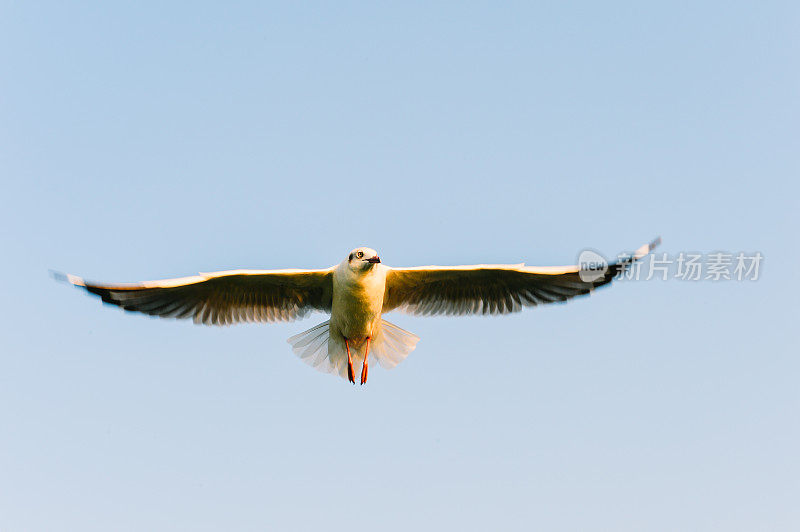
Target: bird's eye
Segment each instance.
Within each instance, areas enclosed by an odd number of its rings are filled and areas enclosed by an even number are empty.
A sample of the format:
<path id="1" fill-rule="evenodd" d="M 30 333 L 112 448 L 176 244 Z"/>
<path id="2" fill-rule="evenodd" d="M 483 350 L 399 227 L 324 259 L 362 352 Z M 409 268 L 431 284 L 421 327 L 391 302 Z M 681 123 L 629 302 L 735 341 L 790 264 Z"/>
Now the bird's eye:
<path id="1" fill-rule="evenodd" d="M 364 254 L 362 251 L 358 251 L 356 254 L 356 257 L 359 259 L 363 258 Z"/>

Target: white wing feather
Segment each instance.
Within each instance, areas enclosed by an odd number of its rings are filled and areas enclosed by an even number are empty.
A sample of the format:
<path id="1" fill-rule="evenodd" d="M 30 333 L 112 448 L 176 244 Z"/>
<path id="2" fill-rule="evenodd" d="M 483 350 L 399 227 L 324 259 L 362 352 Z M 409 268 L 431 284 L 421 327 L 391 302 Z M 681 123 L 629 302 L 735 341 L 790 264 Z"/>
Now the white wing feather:
<path id="1" fill-rule="evenodd" d="M 119 306 L 128 311 L 135 311 L 159 317 L 192 318 L 195 322 L 210 325 L 225 325 L 242 322 L 262 322 L 285 321 L 301 318 L 311 310 L 330 311 L 332 295 L 332 268 L 321 270 L 232 270 L 201 274 L 187 277 L 127 284 L 105 284 L 89 282 L 74 275 L 55 274 L 56 278 L 66 281 L 101 297 L 104 302 Z"/>
<path id="2" fill-rule="evenodd" d="M 530 267 L 523 264 L 511 265 L 430 266 L 405 268 L 391 268 L 387 275 L 383 311 L 397 310 L 420 315 L 438 315 L 501 314 L 520 311 L 525 307 L 563 301 L 589 293 L 598 287 L 608 284 L 635 261 L 644 257 L 661 242 L 657 239 L 639 248 L 627 258 L 611 264 L 602 272 L 591 271 L 591 275 L 583 275 L 579 266 L 547 267 Z"/>

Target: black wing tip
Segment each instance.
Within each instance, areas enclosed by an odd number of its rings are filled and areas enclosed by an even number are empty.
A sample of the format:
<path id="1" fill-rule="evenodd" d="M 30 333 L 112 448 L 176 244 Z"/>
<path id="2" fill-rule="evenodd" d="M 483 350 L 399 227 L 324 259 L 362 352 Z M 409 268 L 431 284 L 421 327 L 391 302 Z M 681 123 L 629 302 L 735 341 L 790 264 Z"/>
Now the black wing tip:
<path id="1" fill-rule="evenodd" d="M 631 254 L 626 256 L 624 255 L 616 262 L 609 264 L 609 267 L 604 276 L 600 278 L 599 282 L 596 282 L 594 286 L 597 287 L 603 286 L 611 282 L 617 275 L 631 267 L 633 263 L 644 258 L 661 244 L 662 240 L 661 236 L 658 236 L 647 244 L 643 245 Z"/>
<path id="2" fill-rule="evenodd" d="M 660 236 L 659 236 L 647 244 L 643 245 L 634 252 L 631 257 L 632 260 L 639 260 L 643 258 L 653 251 L 657 247 L 663 242 Z"/>

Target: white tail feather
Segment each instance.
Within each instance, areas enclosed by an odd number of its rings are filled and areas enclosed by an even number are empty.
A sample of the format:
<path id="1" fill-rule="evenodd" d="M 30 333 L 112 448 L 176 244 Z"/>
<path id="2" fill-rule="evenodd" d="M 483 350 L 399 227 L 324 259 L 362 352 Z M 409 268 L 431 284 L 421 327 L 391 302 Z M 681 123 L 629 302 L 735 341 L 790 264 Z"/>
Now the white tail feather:
<path id="1" fill-rule="evenodd" d="M 291 337 L 287 341 L 292 347 L 293 352 L 303 361 L 322 372 L 336 374 L 343 378 L 347 379 L 347 350 L 342 340 L 330 334 L 329 320 Z M 391 369 L 404 360 L 417 344 L 419 337 L 385 320 L 382 320 L 370 343 L 370 360 L 376 360 L 384 369 Z M 351 343 L 350 348 L 355 374 L 361 373 L 365 343 L 355 345 Z"/>

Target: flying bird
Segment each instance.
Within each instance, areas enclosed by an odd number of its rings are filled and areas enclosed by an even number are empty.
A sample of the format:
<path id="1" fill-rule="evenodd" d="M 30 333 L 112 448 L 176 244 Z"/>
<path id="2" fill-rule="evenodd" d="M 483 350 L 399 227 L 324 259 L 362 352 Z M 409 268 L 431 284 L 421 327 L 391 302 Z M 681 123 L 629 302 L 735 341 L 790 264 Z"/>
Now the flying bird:
<path id="1" fill-rule="evenodd" d="M 523 264 L 511 265 L 430 266 L 395 268 L 384 265 L 373 248 L 357 247 L 339 264 L 326 269 L 234 270 L 200 274 L 187 277 L 129 284 L 104 284 L 89 282 L 74 275 L 54 273 L 55 277 L 82 288 L 123 309 L 166 318 L 192 318 L 196 324 L 225 325 L 244 322 L 271 322 L 297 320 L 312 311 L 330 312 L 330 319 L 288 339 L 293 350 L 302 360 L 321 371 L 336 374 L 355 384 L 355 375 L 360 372 L 360 384 L 367 382 L 370 356 L 386 369 L 396 367 L 415 347 L 420 338 L 383 319 L 383 313 L 397 310 L 416 315 L 485 315 L 517 312 L 526 307 L 569 300 L 609 283 L 621 272 L 653 250 L 661 241 L 657 239 L 616 262 L 589 269 L 578 266 L 552 267 L 530 267 Z"/>

